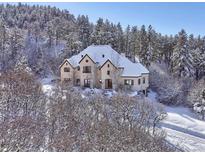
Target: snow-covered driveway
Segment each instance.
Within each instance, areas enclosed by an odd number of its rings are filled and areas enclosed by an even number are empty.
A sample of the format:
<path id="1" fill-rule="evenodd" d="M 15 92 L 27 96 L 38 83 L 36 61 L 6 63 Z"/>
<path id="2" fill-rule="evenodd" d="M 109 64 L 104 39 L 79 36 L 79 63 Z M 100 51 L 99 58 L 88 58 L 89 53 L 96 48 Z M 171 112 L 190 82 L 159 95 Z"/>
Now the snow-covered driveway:
<path id="1" fill-rule="evenodd" d="M 165 106 L 165 110 L 166 110 L 168 115 L 164 121 L 162 123 L 162 128 L 166 130 L 167 134 L 167 140 L 181 148 L 182 150 L 187 151 L 201 151 L 205 152 L 205 121 L 198 120 L 195 114 L 191 112 L 188 108 L 182 107 L 171 107 Z"/>
<path id="2" fill-rule="evenodd" d="M 184 151 L 192 151 L 205 152 L 205 121 L 199 120 L 195 114 L 188 108 L 184 107 L 178 107 L 164 106 L 167 113 L 167 117 L 165 118 L 161 124 L 161 127 L 166 131 L 167 135 L 166 139 L 171 143 L 175 145 Z M 155 101 L 156 94 L 152 92 L 147 96 L 152 100 Z"/>

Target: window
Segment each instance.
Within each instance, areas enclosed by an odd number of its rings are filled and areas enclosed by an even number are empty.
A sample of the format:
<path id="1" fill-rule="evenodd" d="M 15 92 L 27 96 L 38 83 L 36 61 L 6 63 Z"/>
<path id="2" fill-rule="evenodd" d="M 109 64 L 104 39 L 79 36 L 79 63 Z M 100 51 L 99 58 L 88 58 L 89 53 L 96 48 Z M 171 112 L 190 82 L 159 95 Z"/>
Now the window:
<path id="1" fill-rule="evenodd" d="M 86 63 L 88 63 L 88 60 L 86 60 Z"/>
<path id="2" fill-rule="evenodd" d="M 145 77 L 143 77 L 143 84 L 145 84 Z"/>
<path id="3" fill-rule="evenodd" d="M 130 80 L 126 79 L 125 81 L 124 79 L 124 85 L 134 85 L 134 80 Z"/>
<path id="4" fill-rule="evenodd" d="M 69 78 L 64 78 L 64 82 L 67 83 L 71 81 L 71 79 Z"/>
<path id="5" fill-rule="evenodd" d="M 131 85 L 134 85 L 134 80 L 131 80 Z"/>
<path id="6" fill-rule="evenodd" d="M 90 79 L 85 79 L 84 82 L 84 87 L 90 87 Z"/>
<path id="7" fill-rule="evenodd" d="M 83 55 L 80 56 L 83 58 Z"/>
<path id="8" fill-rule="evenodd" d="M 76 86 L 80 86 L 80 79 L 76 79 Z"/>
<path id="9" fill-rule="evenodd" d="M 110 71 L 107 71 L 107 75 L 110 75 Z"/>
<path id="10" fill-rule="evenodd" d="M 65 67 L 64 70 L 64 72 L 70 72 L 70 68 L 69 67 Z"/>
<path id="11" fill-rule="evenodd" d="M 102 57 L 104 58 L 105 55 L 103 53 Z"/>
<path id="12" fill-rule="evenodd" d="M 124 85 L 128 85 L 128 80 L 124 80 Z"/>
<path id="13" fill-rule="evenodd" d="M 78 65 L 77 70 L 80 71 L 80 66 L 79 67 Z"/>
<path id="14" fill-rule="evenodd" d="M 91 73 L 91 66 L 83 66 L 83 73 Z"/>
<path id="15" fill-rule="evenodd" d="M 138 79 L 138 85 L 142 84 L 141 83 L 141 79 Z"/>
<path id="16" fill-rule="evenodd" d="M 110 66 L 108 63 L 107 65 L 108 69 Z"/>

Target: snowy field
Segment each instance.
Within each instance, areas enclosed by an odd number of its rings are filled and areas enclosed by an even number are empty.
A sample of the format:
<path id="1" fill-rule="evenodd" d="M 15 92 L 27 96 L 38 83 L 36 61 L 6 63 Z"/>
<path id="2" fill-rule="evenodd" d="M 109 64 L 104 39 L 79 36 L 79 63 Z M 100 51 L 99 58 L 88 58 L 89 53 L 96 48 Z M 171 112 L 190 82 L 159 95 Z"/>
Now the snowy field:
<path id="1" fill-rule="evenodd" d="M 161 124 L 161 127 L 166 131 L 167 135 L 166 139 L 172 144 L 181 149 L 184 151 L 192 151 L 205 152 L 205 121 L 200 121 L 197 117 L 189 108 L 185 107 L 178 107 L 164 106 L 167 113 L 167 117 L 165 118 Z M 110 97 L 118 92 L 114 91 L 103 91 L 99 89 L 91 89 L 87 88 L 83 90 L 81 88 L 81 96 L 84 98 L 88 97 L 93 94 L 98 94 L 100 93 L 108 97 Z M 43 91 L 48 95 L 52 94 L 52 90 L 54 87 L 54 83 L 53 85 L 51 81 L 54 79 L 52 76 L 41 80 Z M 157 103 L 156 99 L 156 95 L 157 94 L 152 91 L 148 93 L 148 99 L 152 100 L 153 102 Z M 133 96 L 137 95 L 137 92 L 128 93 L 128 95 L 132 97 Z"/>

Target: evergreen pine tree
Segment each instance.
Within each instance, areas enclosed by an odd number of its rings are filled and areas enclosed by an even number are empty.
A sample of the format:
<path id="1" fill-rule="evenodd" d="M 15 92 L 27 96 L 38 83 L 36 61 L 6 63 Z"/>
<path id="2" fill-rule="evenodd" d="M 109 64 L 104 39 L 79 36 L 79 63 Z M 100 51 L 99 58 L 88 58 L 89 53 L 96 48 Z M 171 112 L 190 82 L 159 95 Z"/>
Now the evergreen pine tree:
<path id="1" fill-rule="evenodd" d="M 185 31 L 185 30 L 182 29 L 180 33 L 179 31 L 179 37 L 177 43 L 177 44 L 174 48 L 173 55 L 171 59 L 172 61 L 172 71 L 176 76 L 181 77 L 190 77 L 194 76 L 193 58 L 190 51 L 188 50 L 189 48 L 187 39 L 187 35 Z"/>
<path id="2" fill-rule="evenodd" d="M 139 38 L 139 32 L 137 28 L 137 26 L 133 26 L 135 27 L 132 27 L 131 32 L 131 40 L 130 45 L 131 59 L 134 63 L 136 59 L 137 58 L 135 58 L 137 54 L 140 49 L 139 44 L 140 43 Z"/>
<path id="3" fill-rule="evenodd" d="M 117 26 L 117 30 L 116 34 L 117 36 L 116 40 L 117 44 L 117 49 L 115 49 L 119 52 L 123 52 L 124 50 L 123 51 L 124 44 L 123 31 L 120 23 L 118 23 Z"/>
<path id="4" fill-rule="evenodd" d="M 78 30 L 79 41 L 83 42 L 82 43 L 82 48 L 85 49 L 88 45 L 89 47 L 90 41 L 90 36 L 91 34 L 90 29 L 90 25 L 89 21 L 88 16 L 81 15 L 83 16 L 78 16 L 77 20 Z"/>
<path id="5" fill-rule="evenodd" d="M 144 25 L 142 25 L 140 32 L 140 45 L 139 56 L 140 60 L 144 65 L 148 67 L 150 64 L 150 60 L 149 62 L 150 58 L 150 54 L 148 52 L 148 48 L 147 33 Z"/>
<path id="6" fill-rule="evenodd" d="M 131 34 L 130 29 L 130 25 L 128 25 L 125 31 L 125 35 L 124 33 L 125 37 L 124 35 L 125 39 L 124 38 L 125 42 L 125 46 L 124 51 L 125 51 L 125 55 L 129 57 L 131 56 L 130 51 L 131 36 L 130 32 Z"/>
<path id="7" fill-rule="evenodd" d="M 0 70 L 4 70 L 4 69 L 6 65 L 6 60 L 7 62 L 6 57 L 6 51 L 7 53 L 6 49 L 8 42 L 8 37 L 6 29 L 6 26 L 4 22 L 2 21 L 0 21 Z"/>
<path id="8" fill-rule="evenodd" d="M 98 45 L 103 44 L 103 34 L 104 36 L 103 29 L 103 24 L 104 26 L 103 19 L 101 18 L 99 18 L 93 32 L 91 36 L 91 43 L 94 44 Z"/>

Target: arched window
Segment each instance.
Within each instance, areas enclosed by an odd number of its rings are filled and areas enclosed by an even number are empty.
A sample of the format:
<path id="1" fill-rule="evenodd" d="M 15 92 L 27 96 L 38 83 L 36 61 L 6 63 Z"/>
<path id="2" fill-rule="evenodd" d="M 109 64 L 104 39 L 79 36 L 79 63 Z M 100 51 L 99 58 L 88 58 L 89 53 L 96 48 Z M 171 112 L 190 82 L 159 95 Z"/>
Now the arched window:
<path id="1" fill-rule="evenodd" d="M 70 72 L 70 68 L 69 67 L 65 67 L 64 70 L 64 72 Z"/>

